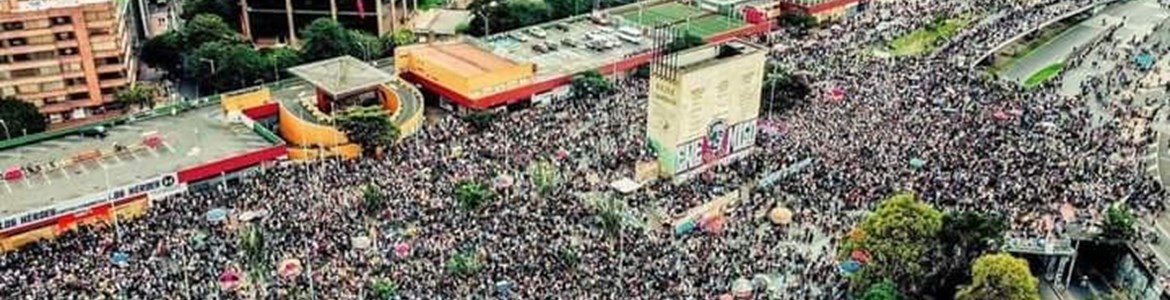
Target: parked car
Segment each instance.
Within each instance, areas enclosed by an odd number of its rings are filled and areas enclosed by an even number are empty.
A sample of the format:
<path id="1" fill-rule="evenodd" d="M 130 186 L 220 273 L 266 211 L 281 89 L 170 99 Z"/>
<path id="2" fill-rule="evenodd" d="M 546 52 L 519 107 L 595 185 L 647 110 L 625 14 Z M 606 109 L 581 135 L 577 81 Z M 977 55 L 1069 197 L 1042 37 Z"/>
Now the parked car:
<path id="1" fill-rule="evenodd" d="M 575 48 L 579 46 L 579 43 L 573 39 L 569 38 L 568 38 L 561 40 L 561 44 L 567 47 L 571 47 Z"/>
<path id="2" fill-rule="evenodd" d="M 529 40 L 530 39 L 526 36 L 522 34 L 517 33 L 513 33 L 509 35 L 514 39 L 518 40 L 520 42 L 528 42 Z"/>
<path id="3" fill-rule="evenodd" d="M 557 43 L 549 41 L 544 43 L 545 47 L 550 51 L 557 51 L 559 47 Z"/>
<path id="4" fill-rule="evenodd" d="M 80 131 L 78 134 L 84 137 L 103 138 L 107 137 L 109 133 L 105 126 L 96 126 L 91 128 Z"/>
<path id="5" fill-rule="evenodd" d="M 557 23 L 552 27 L 554 28 L 561 31 L 566 32 L 570 30 L 570 28 L 567 24 L 563 23 Z"/>
<path id="6" fill-rule="evenodd" d="M 538 53 L 542 53 L 540 54 L 546 53 L 549 51 L 548 47 L 543 43 L 537 43 L 532 46 L 532 49 Z"/>
<path id="7" fill-rule="evenodd" d="M 526 32 L 531 35 L 538 38 L 543 39 L 547 37 L 547 33 L 542 29 L 538 27 L 534 27 L 527 29 Z"/>

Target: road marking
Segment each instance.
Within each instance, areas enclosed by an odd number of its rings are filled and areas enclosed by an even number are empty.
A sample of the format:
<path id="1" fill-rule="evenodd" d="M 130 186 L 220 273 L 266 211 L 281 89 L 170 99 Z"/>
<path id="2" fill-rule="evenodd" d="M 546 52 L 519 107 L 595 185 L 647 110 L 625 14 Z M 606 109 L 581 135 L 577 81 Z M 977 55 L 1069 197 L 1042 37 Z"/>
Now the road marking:
<path id="1" fill-rule="evenodd" d="M 113 157 L 118 163 L 124 163 L 122 159 L 120 157 L 120 153 L 116 153 Z"/>
<path id="2" fill-rule="evenodd" d="M 130 152 L 130 155 L 136 160 L 141 160 L 141 159 L 137 154 L 136 152 Z"/>
<path id="3" fill-rule="evenodd" d="M 160 155 L 157 150 L 150 148 L 148 148 L 147 151 L 153 155 L 153 156 L 157 158 L 161 156 Z"/>
<path id="4" fill-rule="evenodd" d="M 34 187 L 33 186 L 30 179 L 26 177 L 23 181 L 24 182 L 26 187 L 30 188 Z"/>
<path id="5" fill-rule="evenodd" d="M 47 172 L 42 172 L 41 174 L 44 179 L 51 185 L 52 184 L 52 180 L 51 179 L 48 175 Z"/>
<path id="6" fill-rule="evenodd" d="M 67 179 L 71 179 L 71 176 L 66 168 L 63 167 L 59 169 L 64 175 Z"/>
<path id="7" fill-rule="evenodd" d="M 171 153 L 177 153 L 177 152 L 169 143 L 165 142 L 163 142 L 162 145 Z"/>
<path id="8" fill-rule="evenodd" d="M 105 164 L 100 160 L 95 160 L 95 161 L 103 170 L 108 169 L 108 166 Z"/>
<path id="9" fill-rule="evenodd" d="M 8 193 L 8 194 L 12 194 L 14 192 L 7 181 L 4 181 L 4 186 L 6 189 Z"/>

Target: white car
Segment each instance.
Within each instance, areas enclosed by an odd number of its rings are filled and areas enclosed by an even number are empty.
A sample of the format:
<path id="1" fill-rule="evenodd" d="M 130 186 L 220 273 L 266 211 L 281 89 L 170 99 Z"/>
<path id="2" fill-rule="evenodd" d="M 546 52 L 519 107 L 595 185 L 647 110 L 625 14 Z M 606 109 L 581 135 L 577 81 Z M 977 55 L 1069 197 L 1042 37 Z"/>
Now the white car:
<path id="1" fill-rule="evenodd" d="M 543 39 L 547 36 L 547 33 L 542 29 L 537 27 L 534 27 L 527 29 L 527 33 L 533 36 L 538 38 Z"/>

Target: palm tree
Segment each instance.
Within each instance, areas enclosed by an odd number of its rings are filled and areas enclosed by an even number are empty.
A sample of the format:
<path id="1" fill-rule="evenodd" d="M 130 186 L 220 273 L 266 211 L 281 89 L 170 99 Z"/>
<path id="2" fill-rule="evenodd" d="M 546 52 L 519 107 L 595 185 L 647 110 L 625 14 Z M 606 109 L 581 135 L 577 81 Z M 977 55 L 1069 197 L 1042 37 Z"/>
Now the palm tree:
<path id="1" fill-rule="evenodd" d="M 494 197 L 492 191 L 488 189 L 487 185 L 481 182 L 470 180 L 464 180 L 456 184 L 456 189 L 454 193 L 456 199 L 460 206 L 461 207 L 467 210 L 473 210 L 478 208 Z"/>
<path id="2" fill-rule="evenodd" d="M 381 210 L 385 208 L 385 199 L 386 197 L 383 191 L 373 184 L 365 184 L 362 188 L 362 194 L 364 210 L 369 216 L 377 215 Z"/>
<path id="3" fill-rule="evenodd" d="M 599 225 L 605 233 L 615 236 L 621 233 L 627 222 L 627 208 L 626 203 L 611 196 L 606 195 L 596 200 L 594 205 L 597 211 L 596 217 Z"/>
<path id="4" fill-rule="evenodd" d="M 551 163 L 542 160 L 532 164 L 529 168 L 529 176 L 533 185 L 542 195 L 546 195 L 554 189 L 559 183 L 560 179 L 558 171 Z"/>
<path id="5" fill-rule="evenodd" d="M 157 91 L 154 87 L 141 84 L 134 84 L 120 90 L 115 95 L 115 101 L 127 109 L 132 106 L 136 106 L 140 108 L 147 106 L 153 107 L 155 95 L 156 95 Z"/>
<path id="6" fill-rule="evenodd" d="M 398 286 L 393 280 L 383 278 L 379 278 L 373 280 L 370 284 L 369 288 L 375 299 L 385 300 L 392 299 L 397 296 Z"/>
<path id="7" fill-rule="evenodd" d="M 255 223 L 246 223 L 246 225 L 240 228 L 241 232 L 238 235 L 238 241 L 239 247 L 243 252 L 245 262 L 248 267 L 249 279 L 254 284 L 253 293 L 258 292 L 264 294 L 267 271 L 269 270 L 269 264 L 266 257 L 265 234 L 262 226 Z"/>

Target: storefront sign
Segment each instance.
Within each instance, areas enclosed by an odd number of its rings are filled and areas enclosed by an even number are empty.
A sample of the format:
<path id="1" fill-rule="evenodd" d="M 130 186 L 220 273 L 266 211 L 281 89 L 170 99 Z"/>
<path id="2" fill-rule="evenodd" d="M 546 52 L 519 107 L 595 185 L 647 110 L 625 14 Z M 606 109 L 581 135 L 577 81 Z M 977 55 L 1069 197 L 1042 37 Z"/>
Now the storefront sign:
<path id="1" fill-rule="evenodd" d="M 23 225 L 67 213 L 71 213 L 86 209 L 97 204 L 116 201 L 145 194 L 156 200 L 155 196 L 161 197 L 178 193 L 186 190 L 186 185 L 178 182 L 178 177 L 173 172 L 145 181 L 78 198 L 58 205 L 5 218 L 0 221 L 0 230 L 8 230 Z"/>

